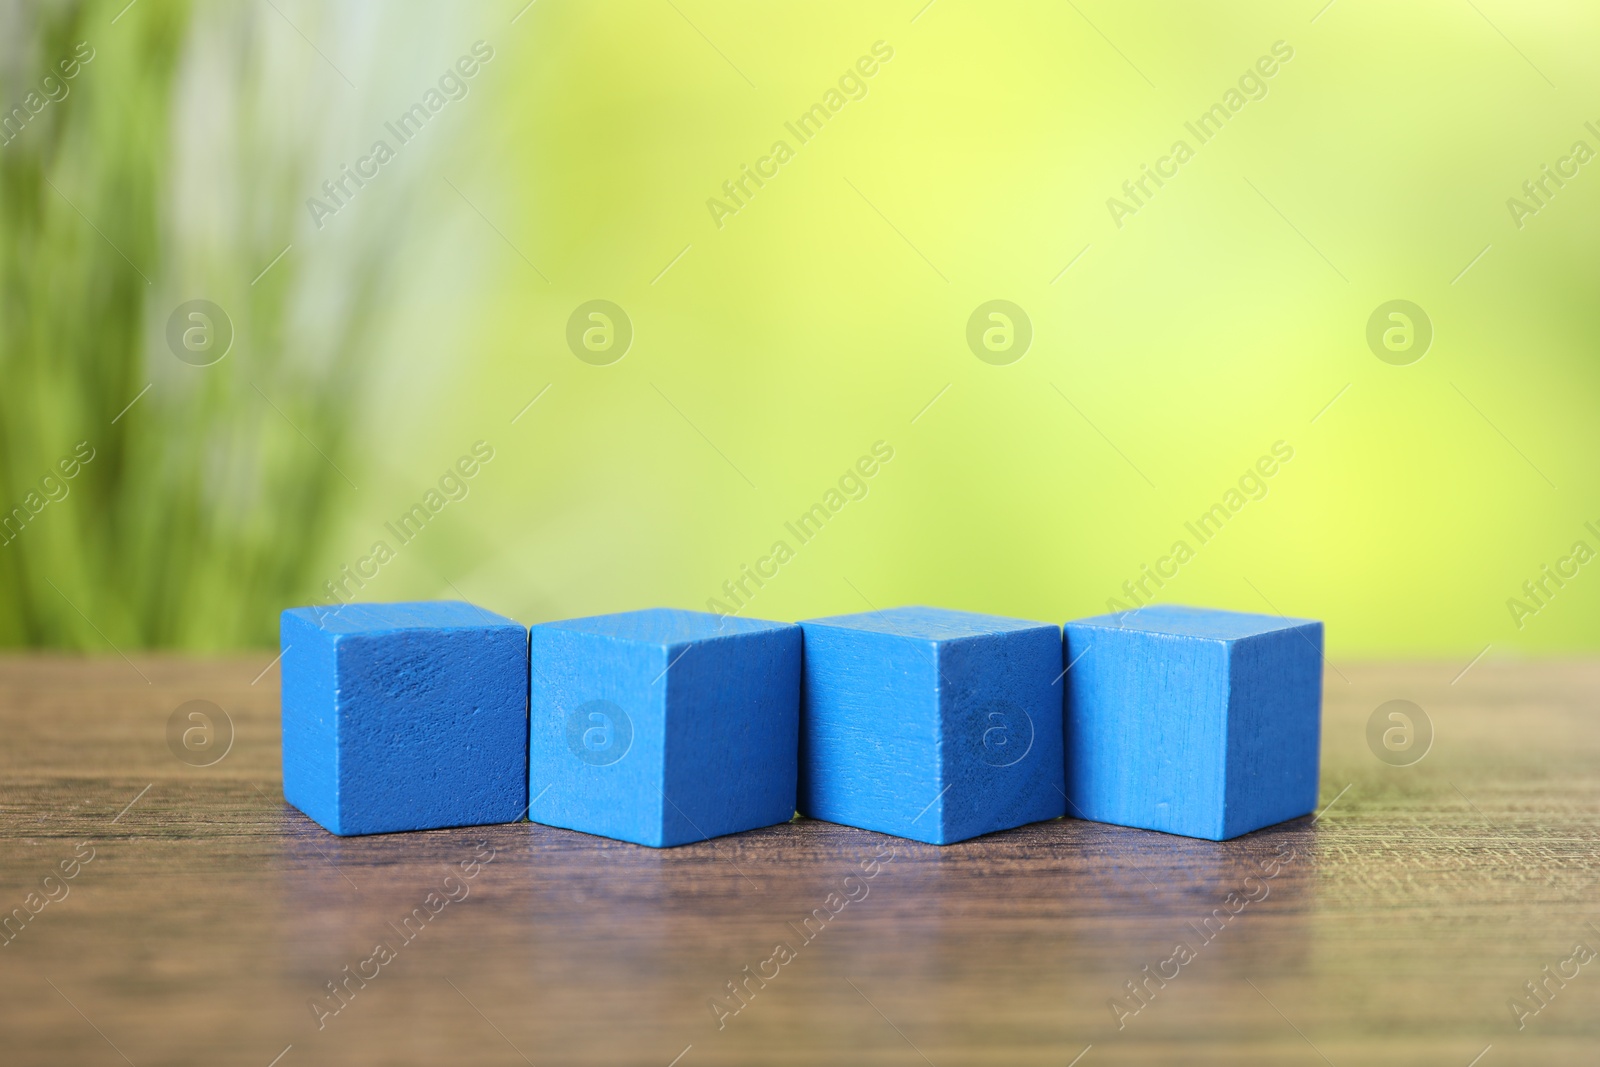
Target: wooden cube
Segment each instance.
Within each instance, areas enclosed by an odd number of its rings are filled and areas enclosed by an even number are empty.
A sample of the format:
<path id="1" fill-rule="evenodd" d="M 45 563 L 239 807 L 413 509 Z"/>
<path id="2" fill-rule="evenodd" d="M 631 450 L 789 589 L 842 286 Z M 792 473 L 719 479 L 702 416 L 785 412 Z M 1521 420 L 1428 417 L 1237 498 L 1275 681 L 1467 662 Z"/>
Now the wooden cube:
<path id="1" fill-rule="evenodd" d="M 788 821 L 794 815 L 801 637 L 799 626 L 682 610 L 653 609 L 537 625 L 531 631 L 529 783 L 532 821 L 656 847 L 677 845 Z"/>
<path id="2" fill-rule="evenodd" d="M 1318 792 L 1323 626 L 1317 621 L 1176 606 L 1149 606 L 1131 612 L 1078 620 L 1065 625 L 1065 654 L 1070 665 L 1066 690 L 1066 777 L 1069 816 L 1220 841 L 1314 811 Z"/>
<path id="3" fill-rule="evenodd" d="M 352 835 L 519 821 L 527 806 L 527 635 L 521 624 L 462 602 L 347 604 L 336 610 L 299 608 L 281 613 L 283 792 L 287 801 L 334 834 Z"/>
<path id="4" fill-rule="evenodd" d="M 799 809 L 803 815 L 935 844 L 945 844 L 1062 815 L 1065 809 L 1062 772 L 1062 644 L 1055 625 L 925 607 L 904 608 L 804 621 L 805 661 L 801 721 Z"/>

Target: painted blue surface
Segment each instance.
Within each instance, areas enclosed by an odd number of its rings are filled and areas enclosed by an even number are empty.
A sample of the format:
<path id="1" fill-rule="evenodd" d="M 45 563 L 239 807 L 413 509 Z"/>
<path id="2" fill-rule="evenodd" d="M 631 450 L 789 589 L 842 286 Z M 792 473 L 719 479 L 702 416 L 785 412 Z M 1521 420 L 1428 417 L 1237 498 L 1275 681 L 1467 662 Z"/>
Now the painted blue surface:
<path id="1" fill-rule="evenodd" d="M 805 656 L 801 722 L 799 812 L 808 816 L 935 844 L 946 844 L 1064 814 L 1062 767 L 1062 646 L 1060 630 L 1055 625 L 926 607 L 905 608 L 803 621 Z"/>
<path id="2" fill-rule="evenodd" d="M 290 803 L 334 834 L 353 835 L 519 821 L 527 805 L 527 631 L 514 621 L 457 601 L 389 604 L 350 604 L 337 611 L 302 608 L 284 610 L 280 619 L 284 796 Z"/>
<path id="3" fill-rule="evenodd" d="M 789 821 L 795 810 L 797 730 L 802 633 L 796 625 L 668 609 L 653 609 L 538 625 L 530 631 L 529 818 L 537 822 L 656 847 L 677 845 Z"/>
<path id="4" fill-rule="evenodd" d="M 1318 621 L 1175 606 L 1149 606 L 1134 612 L 1071 621 L 1065 625 L 1067 754 L 1065 770 L 1069 816 L 1221 841 L 1314 811 L 1318 792 L 1323 629 Z"/>

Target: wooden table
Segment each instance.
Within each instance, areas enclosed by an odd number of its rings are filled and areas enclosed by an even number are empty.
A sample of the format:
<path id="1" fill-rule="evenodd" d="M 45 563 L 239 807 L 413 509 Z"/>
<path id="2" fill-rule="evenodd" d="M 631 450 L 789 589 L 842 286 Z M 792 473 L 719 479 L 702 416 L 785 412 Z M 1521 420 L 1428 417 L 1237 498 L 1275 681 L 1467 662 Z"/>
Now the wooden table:
<path id="1" fill-rule="evenodd" d="M 1221 844 L 1066 820 L 940 849 L 811 821 L 661 852 L 529 824 L 351 839 L 328 836 L 280 799 L 276 672 L 268 654 L 238 660 L 0 658 L 0 909 L 22 909 L 0 950 L 0 1063 L 84 1065 L 631 1064 L 1079 1064 L 1594 1064 L 1600 1061 L 1600 962 L 1572 963 L 1575 942 L 1599 952 L 1600 664 L 1476 665 L 1452 685 L 1461 663 L 1329 667 L 1320 815 Z M 1382 763 L 1367 744 L 1368 716 L 1394 697 L 1422 706 L 1437 733 L 1427 757 L 1407 768 Z M 224 708 L 236 733 L 226 757 L 206 768 L 180 762 L 166 740 L 173 710 L 197 698 Z M 842 907 L 846 876 L 890 849 Z M 1125 982 L 1147 990 L 1137 1014 Z M 1544 980 L 1542 1007 L 1523 987 Z M 726 986 L 745 981 L 743 1005 Z M 1523 997 L 1522 1029 L 1509 1002 Z M 1193 958 L 1172 963 L 1178 941 Z"/>

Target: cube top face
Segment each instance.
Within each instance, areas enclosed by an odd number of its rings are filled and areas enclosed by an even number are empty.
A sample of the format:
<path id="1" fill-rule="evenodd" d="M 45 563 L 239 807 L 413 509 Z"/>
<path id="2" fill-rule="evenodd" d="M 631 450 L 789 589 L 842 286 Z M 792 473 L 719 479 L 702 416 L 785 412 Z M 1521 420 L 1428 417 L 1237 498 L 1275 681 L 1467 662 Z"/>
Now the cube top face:
<path id="1" fill-rule="evenodd" d="M 689 643 L 744 634 L 778 631 L 792 628 L 793 624 L 775 622 L 680 609 L 655 608 L 541 624 L 540 628 L 561 630 L 635 643 L 665 647 L 678 647 Z"/>
<path id="2" fill-rule="evenodd" d="M 290 617 L 307 622 L 330 636 L 378 635 L 410 630 L 441 629 L 474 629 L 488 627 L 512 627 L 523 631 L 522 624 L 458 600 L 431 602 L 383 603 L 350 603 L 335 609 L 305 608 L 289 609 L 282 613 L 286 622 Z"/>
<path id="3" fill-rule="evenodd" d="M 1188 609 L 1142 610 L 1143 626 L 1107 625 L 1108 617 L 1071 622 L 1065 628 L 1067 661 L 1066 732 L 1074 740 L 1065 761 L 1069 814 L 1082 818 L 1221 841 L 1307 813 L 1315 809 L 1318 773 L 1323 632 L 1321 622 Z"/>
<path id="4" fill-rule="evenodd" d="M 1313 620 L 1172 605 L 1151 605 L 1124 613 L 1110 614 L 1073 621 L 1067 625 L 1076 628 L 1093 627 L 1154 633 L 1221 641 L 1233 641 L 1308 626 L 1320 628 L 1321 624 Z"/>
<path id="5" fill-rule="evenodd" d="M 790 820 L 794 811 L 801 635 L 799 626 L 661 609 L 533 627 L 531 634 L 529 790 L 532 821 L 657 847 L 683 844 Z"/>
<path id="6" fill-rule="evenodd" d="M 350 835 L 510 822 L 520 819 L 526 807 L 527 632 L 518 624 L 462 604 L 424 605 L 347 605 L 338 629 L 328 625 L 332 614 L 301 608 L 281 616 L 284 797 L 335 834 Z"/>
<path id="7" fill-rule="evenodd" d="M 937 844 L 951 843 L 1063 814 L 1061 635 L 1056 625 L 912 607 L 888 612 L 806 621 L 800 762 L 799 811 L 809 816 Z"/>
<path id="8" fill-rule="evenodd" d="M 1050 624 L 932 607 L 907 606 L 885 610 L 804 620 L 801 625 L 807 628 L 822 627 L 857 630 L 920 641 L 943 642 L 1045 628 L 1058 629 Z"/>

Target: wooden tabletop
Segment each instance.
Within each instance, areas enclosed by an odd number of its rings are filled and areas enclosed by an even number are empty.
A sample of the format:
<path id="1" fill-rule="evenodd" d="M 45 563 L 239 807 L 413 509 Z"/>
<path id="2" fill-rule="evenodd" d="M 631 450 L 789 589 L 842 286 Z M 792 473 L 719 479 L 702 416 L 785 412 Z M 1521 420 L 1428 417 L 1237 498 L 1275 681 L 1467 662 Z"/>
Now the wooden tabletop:
<path id="1" fill-rule="evenodd" d="M 1600 1062 L 1600 870 L 1600 664 L 1494 664 L 1464 664 L 1330 665 L 1326 687 L 1321 814 L 1220 844 L 1065 819 L 940 848 L 808 820 L 664 852 L 528 824 L 347 839 L 330 836 L 284 804 L 280 790 L 277 676 L 268 654 L 234 660 L 0 658 L 0 909 L 12 916 L 0 954 L 0 1063 L 147 1065 L 570 1064 L 1051 1064 L 1434 1064 L 1483 1067 Z M 1368 721 L 1380 704 L 1409 699 L 1432 725 L 1432 747 L 1413 765 L 1424 731 L 1399 753 L 1368 743 Z M 168 723 L 182 704 L 214 703 L 232 723 L 196 753 Z"/>

